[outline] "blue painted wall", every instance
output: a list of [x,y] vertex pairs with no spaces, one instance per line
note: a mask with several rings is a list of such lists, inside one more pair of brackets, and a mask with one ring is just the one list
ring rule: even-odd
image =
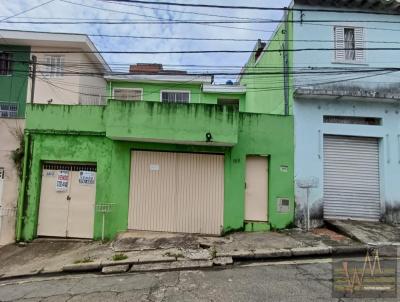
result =
[[[295,127],[295,181],[314,177],[318,179],[319,183],[318,187],[312,190],[310,198],[315,225],[321,222],[323,190],[323,135],[328,134],[376,137],[380,139],[380,158],[382,209],[388,220],[400,222],[400,108],[399,104],[378,102],[366,102],[361,99],[354,101],[338,101],[318,99],[295,99],[294,105]],[[368,41],[383,41],[400,42],[400,24],[372,22],[366,23],[361,20],[376,20],[400,22],[400,16],[385,16],[349,13],[336,13],[304,12],[303,20],[338,20],[336,22],[317,25],[294,23],[294,48],[334,48],[334,26],[338,25],[364,27],[366,47],[398,47],[398,44],[379,44]],[[339,89],[357,89],[361,87],[367,90],[385,90],[389,87],[395,91],[400,91],[400,73],[396,72],[388,75],[372,76],[373,74],[364,73],[325,75],[298,75],[295,79],[295,85],[304,86],[312,86],[319,83],[339,81],[328,85],[332,85]],[[400,51],[372,51],[366,50],[365,64],[360,65],[352,64],[340,64],[334,63],[334,50],[327,51],[307,51],[294,53],[294,67],[298,69],[310,66],[321,67],[400,67]],[[334,124],[323,124],[323,115],[332,115],[372,117],[382,118],[382,126],[377,126]],[[305,190],[296,186],[296,195],[297,217],[301,219],[306,199]],[[309,39],[318,40],[328,40],[331,42],[320,42],[300,41]],[[294,12],[294,20],[300,20],[300,12]],[[357,77],[365,77],[361,79],[353,79]],[[394,206],[395,210],[389,210]]]
[[[356,13],[312,12],[303,12],[302,20],[310,22],[298,23],[294,23],[293,27],[294,35],[293,49],[314,48],[325,48],[334,49],[334,26],[343,26],[364,27],[364,32],[365,48],[372,48],[382,47],[387,48],[398,48],[400,41],[400,16],[365,14]],[[399,50],[366,50],[366,57],[365,64],[342,64],[334,62],[334,50],[316,51],[306,51],[294,52],[293,56],[295,68],[303,68],[311,66],[318,67],[354,67],[358,68],[379,67],[399,67],[400,63]],[[330,75],[300,75],[296,77],[296,84],[302,84],[319,83],[338,80],[347,80],[342,82],[335,83],[346,86],[363,85],[370,88],[386,86],[396,83],[399,85],[400,77],[400,73],[396,72],[388,75],[372,77],[372,73],[346,73]],[[316,6],[304,6],[296,5],[295,8],[324,9]],[[301,21],[300,12],[294,12],[293,20]],[[348,79],[370,75],[371,77],[350,81]],[[331,20],[335,22],[318,22],[318,20]],[[376,22],[361,22],[364,21],[384,21],[386,23]],[[396,43],[376,43],[381,41],[390,42]],[[309,40],[321,40],[330,42],[318,41],[314,42]],[[396,23],[388,23],[386,22],[398,22]]]

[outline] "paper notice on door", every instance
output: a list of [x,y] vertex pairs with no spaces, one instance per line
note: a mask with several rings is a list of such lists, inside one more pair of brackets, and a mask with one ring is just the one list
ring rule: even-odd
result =
[[56,191],[59,192],[66,192],[68,189],[69,175],[69,171],[67,170],[60,170],[59,172],[58,170],[56,185]]
[[159,171],[160,170],[160,166],[157,164],[150,164],[150,171]]
[[84,185],[91,185],[95,184],[95,172],[87,171],[80,171],[79,174],[79,184]]

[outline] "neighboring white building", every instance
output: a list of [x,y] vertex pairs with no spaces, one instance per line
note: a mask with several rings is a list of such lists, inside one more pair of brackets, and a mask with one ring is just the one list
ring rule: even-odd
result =
[[[102,75],[109,72],[110,68],[102,57],[93,43],[87,35],[79,34],[38,32],[5,30],[0,30],[1,42],[2,45],[12,45],[27,46],[31,47],[31,55],[37,57],[37,74],[35,88],[34,103],[73,104],[85,104],[102,103],[106,99],[104,95],[106,83]],[[30,99],[30,80],[28,90],[28,103]]]

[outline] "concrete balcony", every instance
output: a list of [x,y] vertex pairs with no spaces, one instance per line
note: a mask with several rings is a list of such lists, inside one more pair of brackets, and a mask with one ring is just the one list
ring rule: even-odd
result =
[[231,107],[198,103],[184,104],[108,100],[107,106],[91,105],[71,105],[27,104],[27,130],[32,132],[36,131],[73,133],[77,134],[82,133],[97,135],[104,135],[113,140],[152,142],[198,145],[223,146],[234,146],[238,140],[238,125],[239,115],[238,111]]
[[224,146],[232,146],[236,144],[238,140],[238,125],[239,113],[234,109],[229,107],[216,105],[192,103],[185,104],[177,103],[143,102],[110,100],[108,103],[106,111],[106,136],[114,140],[140,141],[182,144]]

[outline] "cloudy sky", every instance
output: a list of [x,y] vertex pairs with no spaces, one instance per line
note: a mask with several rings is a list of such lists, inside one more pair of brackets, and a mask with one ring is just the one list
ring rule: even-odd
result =
[[[218,49],[251,50],[258,38],[267,40],[275,28],[276,23],[269,23],[257,24],[253,23],[205,24],[61,24],[43,24],[5,23],[30,21],[37,22],[53,22],[65,21],[69,22],[96,21],[143,21],[174,20],[217,20],[242,21],[249,19],[272,19],[276,20],[282,18],[282,12],[276,11],[236,10],[171,6],[148,4],[122,3],[100,0],[24,0],[15,0],[11,1],[1,1],[0,6],[1,17],[0,21],[43,3],[48,3],[31,11],[3,21],[0,26],[3,29],[10,29],[61,32],[67,32],[103,35],[120,35],[160,37],[177,37],[229,39],[247,39],[251,41],[199,41],[122,38],[90,36],[100,51],[113,50],[152,51],[195,50],[214,50]],[[173,68],[183,65],[208,65],[212,67],[202,67],[201,71],[221,69],[225,66],[239,66],[245,63],[249,54],[161,54],[157,55],[109,54],[104,54],[105,59],[115,71],[127,71],[129,63],[144,62],[153,62],[162,63],[168,67]],[[291,0],[233,0],[229,1],[219,0],[190,0],[191,3],[231,5],[243,5],[277,7],[287,6]],[[200,67],[190,67],[194,70],[200,71]],[[187,1],[171,0],[176,2],[187,3]],[[189,70],[189,67],[180,67]]]

